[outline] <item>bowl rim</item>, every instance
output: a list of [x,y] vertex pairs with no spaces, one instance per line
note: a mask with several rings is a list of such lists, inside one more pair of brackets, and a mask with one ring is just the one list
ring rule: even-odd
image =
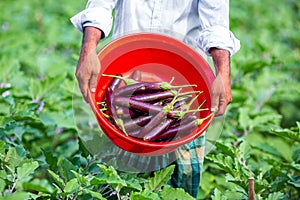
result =
[[[157,148],[153,151],[158,151],[163,148],[167,149],[171,149],[188,143],[197,138],[201,136],[210,125],[214,117],[214,115],[206,119],[206,123],[201,130],[196,129],[196,130],[183,137],[178,140],[174,140],[167,142],[155,142],[145,141],[129,136],[128,136],[114,126],[98,109],[96,100],[95,95],[97,91],[93,94],[89,89],[88,94],[88,99],[92,109],[98,120],[106,124],[105,126],[109,128],[113,133],[116,137],[120,137],[128,142],[132,142],[135,144],[141,145],[148,148]],[[142,40],[158,40],[170,44],[170,42],[174,45],[178,45],[182,47],[181,51],[185,51],[193,60],[199,61],[199,63],[203,63],[206,65],[205,67],[210,69],[212,75],[206,76],[204,81],[205,81],[207,85],[211,84],[214,77],[212,70],[206,60],[196,51],[191,47],[181,41],[177,39],[164,34],[154,33],[135,33],[133,34],[129,34],[115,39],[105,45],[98,53],[98,57],[101,63],[101,59],[107,55],[106,51],[112,48],[116,48],[125,42],[137,41]],[[99,126],[102,128],[103,124],[98,121]],[[106,136],[108,136],[106,132],[102,130]],[[209,86],[208,88],[210,94],[211,94]],[[166,41],[162,41],[163,37]],[[98,82],[101,80],[98,78]],[[119,145],[114,143],[115,145],[119,146]],[[203,69],[202,71],[207,71]],[[204,73],[207,75],[209,73]]]

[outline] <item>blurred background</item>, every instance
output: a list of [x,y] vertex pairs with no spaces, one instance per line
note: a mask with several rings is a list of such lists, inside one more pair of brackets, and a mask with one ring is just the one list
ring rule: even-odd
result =
[[[78,128],[74,122],[73,115],[72,99],[82,97],[76,90],[75,70],[81,43],[81,33],[72,26],[69,19],[85,7],[86,1],[56,1],[44,0],[16,1],[0,0],[0,31],[0,163],[0,191],[3,197],[39,198],[68,199],[87,199],[101,196],[108,198],[106,193],[109,186],[100,189],[81,176],[93,177],[97,171],[93,164],[96,160],[88,152],[78,136]],[[232,57],[231,68],[233,100],[228,109],[222,134],[213,149],[206,157],[200,190],[198,199],[248,199],[248,179],[254,176],[256,197],[260,199],[300,199],[300,193],[300,72],[300,1],[294,0],[266,1],[252,0],[230,1],[231,30],[241,42],[241,50]],[[130,188],[132,193],[142,195],[143,190]],[[117,190],[119,196],[128,197],[128,189],[125,194]],[[88,124],[91,129],[98,130],[97,124]],[[131,180],[128,175],[120,178],[125,181]]]

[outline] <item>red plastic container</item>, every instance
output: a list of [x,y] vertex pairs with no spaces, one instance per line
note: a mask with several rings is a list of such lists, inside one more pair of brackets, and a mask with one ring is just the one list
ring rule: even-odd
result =
[[[103,47],[98,56],[101,63],[101,70],[95,94],[89,94],[90,104],[100,126],[103,131],[114,144],[127,151],[143,155],[160,155],[168,153],[202,135],[212,121],[213,117],[208,118],[204,123],[199,126],[197,130],[180,139],[168,142],[148,142],[128,136],[127,136],[119,130],[106,119],[99,110],[97,103],[103,101],[105,94],[105,90],[112,78],[101,76],[101,73],[108,74],[114,74],[121,73],[126,75],[136,69],[140,70],[143,74],[142,79],[146,81],[155,81],[160,80],[169,82],[174,77],[173,85],[193,84],[197,84],[197,88],[193,89],[204,91],[198,99],[199,106],[206,99],[205,107],[210,108],[211,103],[210,86],[214,79],[214,75],[210,67],[204,58],[190,47],[178,40],[165,35],[149,33],[139,33],[121,37],[115,40]],[[210,110],[201,112],[200,118],[202,118],[210,114]]]

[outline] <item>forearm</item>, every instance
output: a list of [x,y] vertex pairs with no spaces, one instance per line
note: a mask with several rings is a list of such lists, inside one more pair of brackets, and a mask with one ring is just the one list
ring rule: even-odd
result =
[[80,53],[80,58],[83,58],[90,54],[91,52],[95,52],[98,44],[100,40],[102,35],[102,31],[97,28],[93,27],[85,27],[83,33],[82,45]]
[[216,73],[219,74],[230,77],[230,55],[229,51],[221,49],[215,48],[211,48],[210,51],[213,61],[214,65],[216,69]]
[[82,45],[80,53],[80,56],[77,65],[76,72],[75,74],[79,84],[79,86],[85,100],[88,102],[88,91],[94,92],[97,84],[97,81],[98,75],[100,71],[100,64],[97,55],[97,51],[96,53],[97,46],[101,38],[102,33],[100,29],[93,27],[88,26],[84,28],[83,33]]
[[216,69],[216,77],[212,86],[212,110],[217,111],[216,116],[224,114],[227,106],[232,100],[231,88],[230,71],[230,55],[229,51],[216,48],[212,48],[211,47],[210,52],[212,56],[213,62]]

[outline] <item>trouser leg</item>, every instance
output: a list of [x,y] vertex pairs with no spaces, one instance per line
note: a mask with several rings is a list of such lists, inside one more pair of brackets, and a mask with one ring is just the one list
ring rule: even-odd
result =
[[175,169],[173,174],[169,182],[170,185],[175,188],[182,188],[192,196],[195,198],[197,197],[201,179],[202,171],[204,156],[204,145],[202,146],[198,146],[194,144],[196,143],[192,141],[189,145],[190,146],[185,146],[178,148],[175,152],[175,154],[177,158],[173,164],[175,164]]

